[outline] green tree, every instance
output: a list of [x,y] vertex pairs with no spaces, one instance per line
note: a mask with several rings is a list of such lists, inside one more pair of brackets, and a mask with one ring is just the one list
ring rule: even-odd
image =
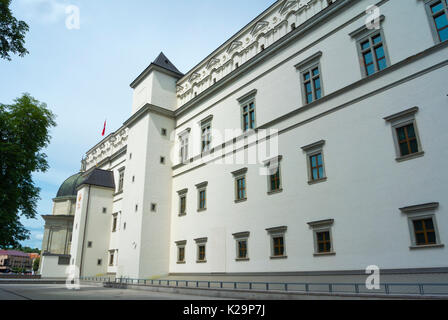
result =
[[35,259],[34,258],[33,267],[33,271],[36,272],[38,271],[40,262],[40,257],[39,257]]
[[36,217],[36,207],[39,196],[40,189],[34,185],[32,178],[32,172],[45,172],[48,168],[46,156],[42,151],[48,144],[50,140],[49,129],[55,125],[55,115],[47,108],[46,104],[40,102],[26,93],[11,105],[0,104],[0,248],[19,247],[19,241],[29,239],[29,233],[20,222],[20,215],[30,219]]
[[9,7],[12,0],[0,0],[0,58],[8,60],[11,60],[9,53],[18,54],[22,57],[29,52],[27,50],[24,46],[26,32],[29,30],[29,26],[23,21],[19,21],[13,16]]

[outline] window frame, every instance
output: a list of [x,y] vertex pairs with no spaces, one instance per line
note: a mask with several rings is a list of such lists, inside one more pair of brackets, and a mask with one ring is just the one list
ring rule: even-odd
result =
[[[207,189],[208,183],[207,181],[196,185],[197,191],[197,203],[198,203],[197,207],[197,211],[199,212],[206,211],[207,209]],[[201,208],[201,192],[205,192],[204,201],[204,206],[205,207]]]
[[[325,158],[323,150],[326,142],[324,139],[319,141],[302,147],[301,148],[306,155],[307,166],[308,176],[308,183],[309,185],[318,183],[323,182],[327,180],[327,175],[325,162]],[[323,176],[317,179],[313,179],[311,156],[312,157],[317,155],[321,153],[322,163],[322,172]]]
[[182,163],[188,163],[189,161],[189,141],[191,128],[187,128],[187,129],[183,131],[178,135],[179,141],[179,162]]
[[[208,240],[208,238],[204,237],[206,238],[202,238],[194,239],[194,240],[196,243],[197,252],[196,259],[196,263],[206,263],[207,261],[207,248],[206,244]],[[200,259],[200,247],[204,246],[204,259]]]
[[[428,203],[400,208],[401,213],[407,216],[409,232],[410,236],[410,250],[418,249],[433,248],[442,248],[445,246],[441,241],[440,235],[437,223],[436,215],[436,211],[439,207],[439,202],[431,202],[433,203]],[[428,244],[418,245],[416,239],[414,224],[414,221],[419,220],[424,220],[427,219],[432,219],[432,224],[433,222],[436,244]]]
[[[186,247],[187,241],[185,240],[181,240],[183,241],[177,241],[175,242],[176,246],[176,258],[177,264],[186,264]],[[183,249],[183,260],[180,260],[180,249]]]
[[[270,259],[286,259],[287,257],[286,244],[286,237],[287,227],[285,226],[280,226],[282,227],[278,227],[270,228],[266,229],[270,237]],[[275,255],[275,246],[274,239],[282,237],[283,239],[283,254],[281,255]]]
[[[233,172],[232,173],[234,180],[235,199],[234,202],[237,203],[247,201],[247,177],[246,179],[248,168],[246,167],[241,169],[240,169]],[[244,179],[244,187],[243,191],[244,193],[244,197],[240,198],[239,195],[239,186],[238,182],[242,179]]]
[[[244,231],[246,232],[242,232],[234,233],[233,236],[235,240],[235,252],[236,256],[235,257],[235,261],[240,262],[245,261],[249,261],[249,243],[248,238],[249,240],[250,232],[248,231]],[[239,243],[243,241],[247,242],[246,243],[246,256],[244,257],[240,257]]]
[[[327,220],[322,220],[310,222],[307,223],[312,231],[313,235],[314,253],[313,252],[314,257],[335,255],[336,253],[334,249],[333,232],[332,230],[334,222],[334,219],[325,219]],[[319,246],[318,233],[322,233],[325,232],[329,232],[330,251],[326,251],[322,252],[319,251]]]
[[[267,167],[267,194],[270,195],[282,192],[283,190],[283,184],[282,173],[281,164],[280,164],[284,156],[280,155],[264,161],[263,162],[265,167]],[[273,175],[278,175],[279,185],[277,189],[272,189],[272,176],[275,176]],[[273,170],[272,166],[275,166],[277,169],[276,173],[272,174],[271,175],[272,168]]]
[[[209,154],[212,148],[211,146],[212,144],[212,124],[213,116],[211,115],[206,118],[202,120],[201,119],[200,126],[200,138],[201,136],[200,146],[201,154]],[[204,128],[206,128],[206,130],[204,133]]]
[[[408,160],[420,157],[424,155],[424,153],[416,119],[416,114],[419,110],[418,106],[399,112],[387,117],[383,118],[391,126],[393,139],[396,158],[395,160],[398,162],[402,162]],[[415,138],[416,138],[418,151],[413,153],[408,154],[403,156],[401,153],[397,129],[407,126],[407,125],[412,124],[414,128]]]
[[[312,55],[301,62],[295,65],[295,67],[300,73],[300,82],[302,97],[302,105],[308,105],[321,99],[324,97],[324,90],[322,68],[321,63],[322,51],[318,51],[318,52]],[[320,83],[320,89],[321,93],[319,98],[316,97],[316,89],[314,83],[315,78],[319,77]],[[308,97],[306,88],[305,84],[309,81],[311,85],[312,101],[308,102]],[[313,76],[313,70],[318,68],[319,72],[318,76]],[[306,74],[310,74],[310,79],[305,81],[304,77]]]
[[118,213],[114,213],[113,215],[112,213],[112,231],[113,233],[117,232],[118,228]]
[[[380,22],[380,26],[377,30],[376,28],[370,29],[364,25],[351,33],[350,32],[350,36],[356,41],[356,45],[359,61],[360,68],[362,77],[365,78],[372,76],[390,67],[391,66],[391,62],[388,50],[387,42],[382,25],[381,25],[385,18],[385,16],[381,14],[379,24]],[[361,44],[367,40],[371,43],[369,49],[372,53],[373,64],[375,68],[375,72],[369,75],[367,73],[363,52]],[[372,38],[379,34],[381,37],[381,43],[383,47],[384,55],[386,62],[387,66],[383,69],[379,71],[378,60],[375,51],[375,46],[378,46],[378,44],[373,44]]]
[[[237,99],[240,105],[240,109],[241,117],[240,115],[241,122],[241,126],[243,133],[249,132],[255,130],[257,127],[256,104],[256,97],[257,91],[258,90],[254,89]],[[253,105],[253,113],[254,117],[253,122],[253,126],[251,129],[252,120],[251,122],[250,116],[251,114],[250,105]],[[245,125],[245,114],[247,113],[248,119],[248,127],[246,130]],[[244,107],[248,107],[248,111],[244,112]]]
[[119,177],[118,180],[118,188],[117,193],[119,193],[123,192],[124,182],[125,167],[123,167],[118,170]]
[[109,261],[108,266],[111,267],[115,266],[115,250],[109,250],[109,259],[108,259]]
[[[187,188],[177,191],[179,198],[179,210],[178,216],[183,216],[187,215],[187,198],[188,188]],[[185,199],[184,211],[182,211],[182,199]]]
[[448,39],[443,41],[440,38],[439,32],[436,25],[435,20],[435,14],[432,13],[431,7],[435,4],[440,1],[442,4],[444,8],[444,13],[446,16],[448,21],[448,3],[445,2],[445,0],[425,0],[425,10],[427,14],[428,20],[430,25],[431,33],[436,44],[442,43],[443,42],[448,41]]

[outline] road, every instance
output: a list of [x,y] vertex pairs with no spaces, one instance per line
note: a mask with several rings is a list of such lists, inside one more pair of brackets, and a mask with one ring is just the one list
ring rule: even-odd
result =
[[144,290],[122,289],[114,289],[91,285],[81,285],[80,290],[70,290],[66,288],[64,284],[0,284],[0,300],[220,300],[217,298],[200,296],[169,293],[153,292]]

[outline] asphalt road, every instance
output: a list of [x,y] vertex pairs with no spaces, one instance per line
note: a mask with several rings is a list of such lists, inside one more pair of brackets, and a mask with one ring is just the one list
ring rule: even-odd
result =
[[80,290],[69,290],[62,284],[0,284],[0,300],[219,300],[218,298],[201,296],[176,294],[172,293],[162,293],[143,290],[103,288],[105,287],[89,285],[81,285]]

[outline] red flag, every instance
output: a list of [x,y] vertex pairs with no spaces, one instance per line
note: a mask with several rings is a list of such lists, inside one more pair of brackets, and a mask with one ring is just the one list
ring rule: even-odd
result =
[[108,120],[105,120],[103,129],[102,134],[103,137],[105,135],[106,125],[106,121]]

